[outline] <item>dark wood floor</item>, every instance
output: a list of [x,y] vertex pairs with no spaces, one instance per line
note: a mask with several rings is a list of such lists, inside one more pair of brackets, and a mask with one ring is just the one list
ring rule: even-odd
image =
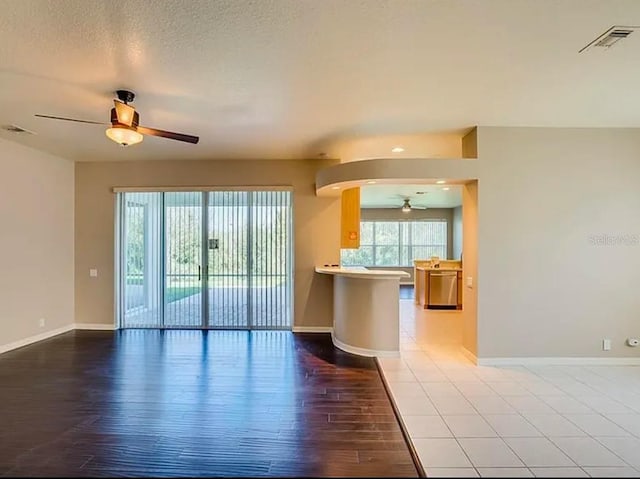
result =
[[15,476],[376,476],[417,476],[416,470],[373,361],[335,350],[328,335],[295,335],[285,332],[187,331],[128,330],[119,332],[75,331],[0,356],[0,475]]

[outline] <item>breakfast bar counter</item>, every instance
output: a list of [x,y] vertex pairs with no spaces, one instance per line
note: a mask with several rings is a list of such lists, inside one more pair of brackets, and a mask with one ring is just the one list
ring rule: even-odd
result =
[[333,324],[332,339],[335,346],[350,353],[366,356],[391,357],[399,357],[399,279],[410,277],[407,272],[401,271],[372,270],[361,267],[315,267],[316,273],[333,275]]

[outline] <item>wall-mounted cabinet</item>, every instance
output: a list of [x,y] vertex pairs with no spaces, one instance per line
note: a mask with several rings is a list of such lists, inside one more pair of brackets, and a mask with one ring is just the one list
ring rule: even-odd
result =
[[360,187],[346,189],[342,192],[341,199],[341,248],[352,249],[356,249],[360,247]]

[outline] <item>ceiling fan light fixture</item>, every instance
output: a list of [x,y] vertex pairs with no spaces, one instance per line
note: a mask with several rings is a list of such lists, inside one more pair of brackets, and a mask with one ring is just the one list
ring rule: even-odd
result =
[[117,143],[121,146],[125,147],[137,144],[143,141],[143,135],[136,131],[135,129],[127,127],[123,125],[115,125],[105,131],[106,136],[113,141]]

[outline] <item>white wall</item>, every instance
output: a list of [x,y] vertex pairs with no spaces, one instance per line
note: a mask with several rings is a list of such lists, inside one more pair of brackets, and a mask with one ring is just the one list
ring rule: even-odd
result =
[[[0,140],[0,254],[0,352],[16,342],[74,324],[74,166],[72,162],[31,149],[6,140]],[[46,320],[45,328],[39,326],[40,317]]]
[[[637,186],[640,175],[640,129],[581,129],[497,128],[479,127],[478,132],[479,181],[478,190],[479,223],[478,240],[478,356],[483,357],[640,356],[640,349],[624,346],[625,337],[640,337],[640,295],[636,290],[640,276],[640,191]],[[612,338],[612,351],[601,351],[602,338]],[[615,244],[599,245],[600,240]]]

